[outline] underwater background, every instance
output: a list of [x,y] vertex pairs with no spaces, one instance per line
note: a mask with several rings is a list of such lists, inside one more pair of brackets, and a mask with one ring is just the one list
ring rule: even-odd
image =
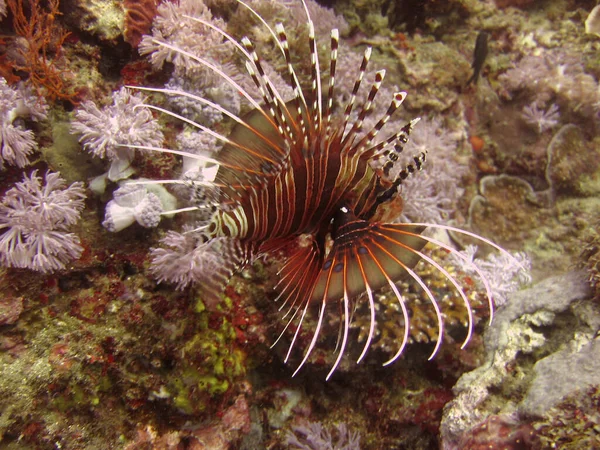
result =
[[[205,98],[240,116],[253,108],[221,78],[194,61],[190,54],[210,61],[250,91],[235,49],[219,34],[192,19],[207,21],[240,40],[247,35],[264,59],[267,75],[285,98],[293,92],[284,80],[287,68],[267,29],[247,8],[233,0],[0,0],[0,449],[600,449],[600,138],[600,9],[593,0],[396,0],[307,2],[324,67],[328,67],[330,29],[340,29],[336,104],[347,102],[367,45],[373,49],[366,78],[368,87],[379,68],[387,71],[374,111],[385,111],[395,88],[409,93],[396,118],[399,124],[420,116],[405,151],[410,156],[426,150],[428,161],[400,188],[403,204],[399,220],[455,226],[488,238],[514,255],[512,260],[456,232],[441,237],[477,265],[491,283],[496,309],[491,326],[485,290],[472,267],[442,249],[427,249],[464,288],[476,317],[474,333],[466,347],[462,348],[468,315],[458,293],[440,272],[421,262],[414,269],[438,299],[446,325],[443,344],[435,358],[429,360],[439,327],[431,304],[414,280],[397,283],[410,308],[410,343],[395,364],[381,367],[397,350],[404,331],[396,299],[385,290],[377,294],[378,332],[364,361],[355,363],[369,330],[369,309],[355,307],[351,327],[353,345],[329,381],[324,380],[335,358],[339,319],[333,306],[326,329],[306,365],[292,378],[302,352],[285,364],[289,336],[270,349],[285,325],[275,289],[282,260],[262,257],[233,276],[218,301],[210,300],[198,282],[207,268],[197,263],[199,243],[188,233],[201,218],[185,210],[203,199],[184,185],[126,185],[127,180],[181,179],[199,169],[194,159],[138,148],[144,146],[219,153],[217,140],[145,105],[158,105],[227,135],[231,127],[225,115],[191,98],[173,98],[134,87],[180,89]],[[297,73],[310,74],[306,12],[299,0],[246,1],[271,27],[283,22]],[[298,339],[305,348],[310,341],[316,318],[309,316]],[[155,42],[165,42],[189,54],[176,53]],[[227,253],[210,262],[226,265]]]

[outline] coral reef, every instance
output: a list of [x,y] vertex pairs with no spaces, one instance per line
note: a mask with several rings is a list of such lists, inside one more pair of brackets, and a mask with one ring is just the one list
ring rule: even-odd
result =
[[96,39],[107,42],[113,45],[117,44],[119,38],[123,35],[125,27],[125,13],[122,2],[104,1],[78,0],[70,4],[72,7],[66,13],[69,18],[73,21],[78,21],[81,25],[81,30],[91,35]]
[[[441,427],[443,448],[461,448],[493,414],[502,415],[496,421],[504,425],[494,428],[496,434],[489,435],[491,428],[486,426],[487,436],[483,442],[497,442],[502,436],[511,435],[524,440],[524,429],[527,436],[535,433],[528,425],[527,417],[544,415],[552,406],[557,405],[564,396],[586,386],[594,385],[598,382],[597,371],[580,364],[580,372],[574,371],[574,366],[568,363],[568,359],[589,359],[588,353],[598,347],[593,341],[597,328],[600,324],[600,315],[597,306],[588,301],[590,293],[581,273],[573,273],[566,275],[547,279],[529,289],[509,295],[509,300],[499,312],[485,337],[486,351],[486,363],[472,372],[464,374],[453,388],[456,398],[447,405]],[[578,379],[577,383],[565,381],[571,374]],[[580,322],[580,327],[574,328],[572,324]]]
[[566,397],[557,405],[545,413],[543,418],[535,421],[532,425],[536,432],[540,448],[563,448],[567,450],[573,450],[581,448],[594,448],[600,445],[600,419],[599,415],[600,401],[598,386],[591,387],[593,388],[576,391]]
[[[0,446],[8,448],[64,449],[215,448],[359,448],[369,449],[600,448],[598,349],[600,278],[599,61],[595,2],[535,2],[527,0],[372,1],[336,3],[334,10],[308,0],[320,61],[329,61],[330,29],[341,29],[332,107],[338,111],[349,101],[366,46],[373,48],[351,117],[354,121],[379,69],[387,75],[357,136],[361,139],[386,111],[393,91],[408,91],[407,101],[386,127],[401,128],[410,117],[421,117],[400,159],[425,150],[429,154],[422,171],[402,184],[402,220],[455,225],[481,234],[506,247],[526,269],[531,264],[531,288],[519,291],[529,281],[519,266],[452,232],[434,237],[458,249],[463,257],[423,248],[463,285],[473,313],[473,334],[463,350],[469,311],[449,280],[423,261],[415,268],[440,303],[446,345],[432,361],[427,361],[438,338],[438,321],[432,302],[413,279],[399,283],[411,323],[409,345],[393,367],[380,366],[397,352],[405,328],[397,298],[384,290],[373,294],[379,304],[372,350],[356,365],[372,324],[366,297],[352,305],[350,355],[327,383],[322,378],[336,356],[340,323],[335,313],[322,318],[328,333],[319,339],[307,370],[292,378],[286,359],[286,334],[270,349],[290,318],[272,290],[280,278],[278,258],[259,260],[236,276],[229,261],[239,258],[227,237],[208,245],[202,232],[219,192],[191,187],[191,180],[214,180],[216,166],[208,162],[224,145],[216,137],[143,107],[146,100],[192,119],[226,137],[234,124],[230,116],[190,97],[178,99],[124,85],[182,90],[207,99],[244,119],[253,109],[251,102],[192,57],[202,58],[229,76],[259,104],[264,100],[245,71],[242,54],[223,36],[194,18],[216,25],[238,40],[247,35],[261,52],[263,71],[286,103],[294,98],[286,62],[268,29],[244,6],[232,1],[155,1],[0,0],[0,163]],[[248,0],[273,30],[280,21],[286,30],[291,58],[303,87],[308,87],[312,70],[302,2]],[[477,33],[489,33],[488,52],[478,84],[467,86]],[[195,283],[212,276],[231,279],[224,295],[215,299]],[[488,278],[496,307],[490,328],[485,288],[471,262]],[[301,346],[309,345],[318,314],[308,310],[306,328],[297,335]],[[166,147],[199,156],[147,152],[137,146]],[[157,42],[179,46],[190,53],[182,56]],[[148,179],[170,180],[161,193]],[[321,65],[324,93],[328,86],[327,64]],[[83,183],[91,180],[95,195],[86,197]],[[135,172],[135,184],[123,184]],[[209,207],[191,212],[199,203]]]

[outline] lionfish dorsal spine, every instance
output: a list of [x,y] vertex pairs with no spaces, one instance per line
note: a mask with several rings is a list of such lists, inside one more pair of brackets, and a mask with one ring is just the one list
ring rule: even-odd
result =
[[252,64],[247,61],[246,68],[253,81],[261,93],[265,107],[268,111],[277,127],[280,136],[284,139],[291,138],[292,134],[290,127],[282,108],[285,108],[285,103],[266,75],[259,57],[255,50],[253,45],[247,37],[243,37],[242,43],[251,57]]
[[342,146],[346,146],[348,143],[362,128],[365,118],[371,109],[374,100],[385,77],[386,71],[383,69],[376,72],[374,82],[371,87],[370,91],[364,104],[356,120],[342,142]]
[[344,113],[344,117],[343,124],[341,128],[342,134],[345,132],[345,129],[349,122],[352,111],[361,85],[365,75],[366,71],[372,52],[372,47],[367,47],[364,52],[363,58],[352,90],[350,98],[346,106]]
[[313,131],[317,134],[322,122],[322,97],[320,71],[320,67],[318,55],[314,24],[311,19],[305,2],[303,1],[308,19],[309,35],[309,42],[311,65],[312,97],[313,96],[312,110],[313,116]]
[[[251,41],[246,37],[242,38],[243,47],[230,35],[221,29],[208,22],[198,18],[184,15],[186,17],[204,25],[221,34],[224,38],[235,46],[247,59],[246,68],[253,81],[261,93],[265,105],[270,111],[271,115],[277,126],[281,136],[285,137],[281,124],[277,123],[282,116],[285,119],[280,109],[276,115],[275,108],[281,108],[277,105],[285,105],[285,103],[266,75],[259,58],[253,47]],[[257,71],[260,76],[260,82],[256,75]],[[288,135],[291,134],[288,129]],[[242,2],[238,2],[246,6]],[[250,8],[253,13],[255,11]],[[265,87],[268,92],[265,92]]]
[[326,135],[329,138],[331,129],[331,119],[332,113],[335,82],[335,76],[339,42],[339,33],[338,29],[333,29],[331,32],[331,45],[329,80],[329,86],[325,113]]
[[359,155],[363,153],[362,149],[370,145],[381,130],[390,119],[394,113],[402,104],[407,96],[407,92],[396,92],[394,95],[389,107],[384,115],[364,137],[357,143],[353,146],[358,150]]
[[284,59],[286,63],[290,85],[292,86],[294,94],[293,103],[295,108],[296,118],[296,122],[299,128],[301,136],[307,136],[307,125],[302,113],[303,109],[308,111],[308,106],[293,66],[287,36],[283,24],[277,22],[276,27],[277,36],[276,40],[283,54]]

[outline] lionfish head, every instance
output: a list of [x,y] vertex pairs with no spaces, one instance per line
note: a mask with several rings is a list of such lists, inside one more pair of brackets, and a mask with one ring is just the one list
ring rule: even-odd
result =
[[[386,288],[397,304],[399,335],[396,352],[383,365],[390,364],[399,358],[410,340],[411,322],[408,300],[401,283],[408,279],[421,291],[424,303],[414,307],[432,309],[437,327],[431,358],[438,352],[444,336],[444,316],[436,292],[418,273],[418,263],[438,272],[456,294],[466,314],[466,335],[462,347],[466,346],[473,334],[474,314],[464,286],[445,266],[423,249],[426,244],[437,246],[469,265],[468,258],[448,244],[422,233],[427,227],[459,233],[480,241],[511,257],[507,252],[492,242],[471,232],[444,225],[425,223],[393,223],[391,217],[398,214],[401,203],[399,188],[410,174],[421,169],[426,153],[412,156],[408,163],[400,164],[400,156],[418,119],[390,131],[385,126],[406,97],[406,92],[393,93],[387,109],[367,131],[364,126],[386,72],[378,70],[365,98],[358,99],[372,51],[367,47],[359,67],[343,69],[357,74],[345,105],[334,105],[339,35],[335,28],[331,33],[326,87],[321,80],[321,69],[314,26],[306,3],[301,0],[307,20],[310,76],[308,88],[304,89],[294,65],[283,24],[272,26],[248,5],[239,0],[240,7],[247,8],[270,34],[283,63],[292,95],[292,99],[286,99],[249,38],[238,41],[224,30],[207,20],[188,17],[220,34],[225,42],[231,43],[241,57],[258,95],[243,86],[218,63],[155,38],[154,44],[191,59],[215,74],[244,98],[254,109],[244,116],[231,112],[217,102],[180,89],[156,88],[137,88],[171,97],[181,97],[217,111],[232,121],[234,126],[228,135],[167,108],[147,104],[143,105],[183,122],[221,142],[224,148],[214,154],[141,146],[136,148],[179,155],[202,161],[203,167],[195,177],[160,182],[192,186],[197,203],[180,211],[211,211],[195,231],[203,234],[195,250],[200,261],[209,261],[197,277],[205,295],[218,297],[233,272],[257,256],[265,254],[284,256],[276,288],[286,324],[275,344],[285,336],[291,336],[286,363],[301,340],[306,342],[302,358],[294,374],[307,362],[328,322],[332,310],[338,316],[339,329],[335,360],[327,378],[333,374],[347,349],[354,313],[367,314],[366,337],[357,362],[363,360],[376,335],[379,291]],[[490,284],[480,269],[472,267],[485,288],[492,321],[494,306]],[[313,327],[308,342],[300,337],[309,324]]]

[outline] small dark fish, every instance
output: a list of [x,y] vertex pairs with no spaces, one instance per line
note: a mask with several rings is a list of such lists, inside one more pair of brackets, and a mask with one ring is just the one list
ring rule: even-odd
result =
[[486,59],[488,52],[488,39],[489,35],[486,31],[481,31],[478,35],[476,39],[476,43],[473,56],[473,60],[472,67],[474,71],[473,75],[469,79],[466,84],[467,87],[471,82],[477,83],[480,73]]

